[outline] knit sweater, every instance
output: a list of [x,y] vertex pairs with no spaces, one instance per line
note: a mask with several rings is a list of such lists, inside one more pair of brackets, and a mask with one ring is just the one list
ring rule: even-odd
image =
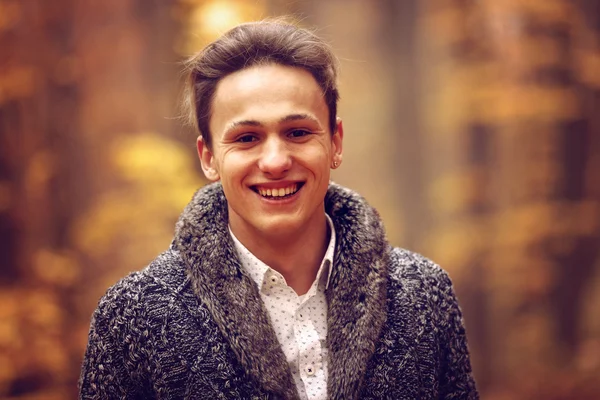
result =
[[[207,185],[198,191],[179,219],[171,247],[142,271],[132,273],[107,291],[94,313],[80,379],[80,399],[296,399],[297,391],[284,354],[273,330],[256,284],[240,265],[228,228],[228,208],[221,184]],[[328,398],[336,399],[478,399],[472,375],[462,317],[448,276],[442,269],[420,255],[390,246],[386,240],[382,223],[376,211],[358,194],[332,183],[325,198],[325,210],[333,222],[337,236],[334,262],[327,291]]]

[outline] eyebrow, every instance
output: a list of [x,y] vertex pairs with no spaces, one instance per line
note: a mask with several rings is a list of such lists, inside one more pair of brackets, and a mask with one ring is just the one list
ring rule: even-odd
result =
[[245,126],[258,127],[263,125],[259,122],[254,120],[242,120],[240,121],[235,121],[228,125],[226,129],[225,128],[225,132],[229,132],[240,126]]
[[312,115],[306,114],[291,114],[280,119],[279,122],[280,123],[290,122],[294,121],[303,120],[308,120],[319,125],[320,125],[318,120],[314,117]]
[[[278,120],[278,123],[284,123],[288,122],[304,120],[308,120],[320,126],[319,122],[316,118],[309,114],[290,114]],[[228,125],[225,131],[229,132],[239,127],[260,127],[264,125],[256,120],[241,120],[239,121],[235,121]]]

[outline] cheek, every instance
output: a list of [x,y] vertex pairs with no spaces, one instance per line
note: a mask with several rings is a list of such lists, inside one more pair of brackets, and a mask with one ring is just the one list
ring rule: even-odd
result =
[[221,160],[219,167],[221,182],[234,190],[234,188],[239,188],[245,186],[245,181],[253,172],[253,163],[251,157],[248,157],[247,154],[239,152],[233,152],[225,155]]
[[318,147],[314,147],[313,150],[305,152],[307,161],[315,168],[319,170],[322,174],[326,169],[328,172],[332,156],[330,150],[327,146],[323,145]]

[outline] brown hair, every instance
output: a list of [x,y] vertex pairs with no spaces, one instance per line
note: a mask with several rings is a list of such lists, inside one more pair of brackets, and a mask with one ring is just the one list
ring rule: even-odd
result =
[[212,101],[218,82],[229,74],[252,66],[273,63],[302,68],[310,72],[322,90],[329,113],[329,123],[332,135],[336,130],[337,102],[339,98],[336,79],[337,75],[337,61],[328,44],[311,32],[283,21],[262,21],[242,24],[230,30],[187,61],[186,65],[189,75],[185,90],[184,105],[190,120],[199,130],[206,145],[210,148],[212,144],[209,129]]

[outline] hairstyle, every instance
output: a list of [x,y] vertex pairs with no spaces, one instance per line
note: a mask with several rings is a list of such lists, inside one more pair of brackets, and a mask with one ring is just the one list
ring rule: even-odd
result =
[[337,86],[337,60],[328,44],[311,32],[283,21],[262,21],[242,24],[230,30],[187,61],[186,65],[189,76],[185,86],[184,107],[190,121],[199,131],[206,145],[212,149],[211,135],[209,129],[212,101],[219,81],[231,73],[254,66],[274,63],[286,66],[302,68],[310,72],[322,90],[329,113],[329,124],[332,135],[336,130],[337,103],[339,98]]

